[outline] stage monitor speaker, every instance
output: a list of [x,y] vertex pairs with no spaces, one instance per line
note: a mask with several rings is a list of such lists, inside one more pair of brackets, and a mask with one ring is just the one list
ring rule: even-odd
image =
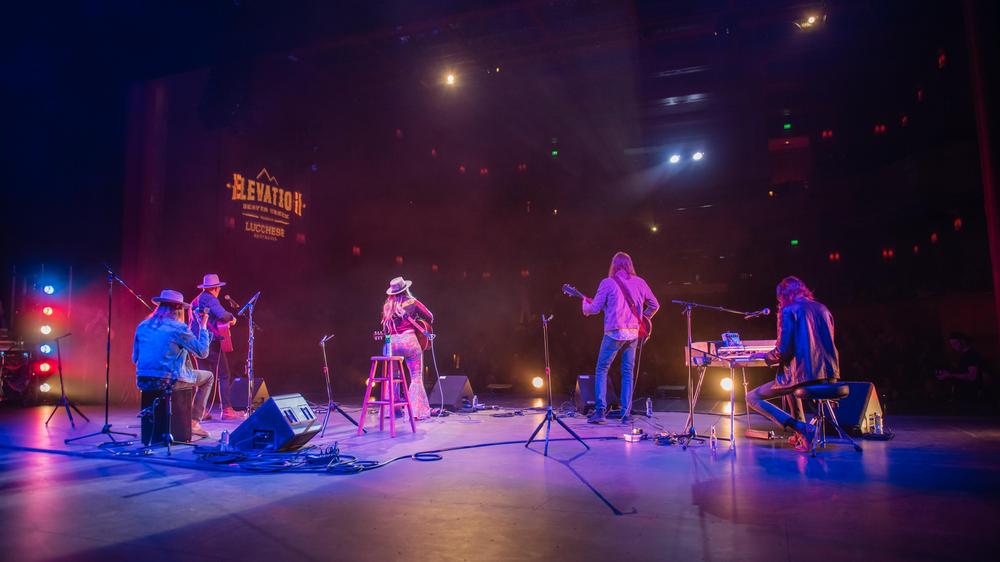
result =
[[[170,432],[174,440],[180,442],[190,442],[192,438],[191,426],[194,389],[190,388],[175,389],[172,394],[171,403]],[[167,401],[164,397],[157,404],[152,417],[144,416],[141,421],[141,440],[143,444],[161,444],[165,441],[163,437],[167,430]],[[155,400],[162,395],[163,391],[141,391],[141,406],[143,410],[152,406]]]
[[428,396],[429,402],[432,407],[436,405],[452,411],[462,409],[465,402],[472,404],[474,394],[470,383],[468,377],[463,375],[441,375],[436,382],[434,387]]
[[869,416],[877,413],[881,418],[884,414],[873,383],[867,382],[845,382],[850,388],[850,395],[840,400],[835,412],[838,421],[844,430],[854,435],[858,435],[871,432],[869,428]]
[[[247,388],[249,380],[247,377],[238,377],[231,380],[229,394],[232,407],[237,410],[247,410]],[[254,382],[254,391],[252,400],[253,408],[257,410],[269,397],[269,391],[263,378],[255,377]]]
[[321,430],[321,424],[307,402],[301,394],[285,394],[271,397],[252,413],[250,417],[237,427],[230,436],[230,445],[239,450],[293,451],[299,449]]
[[[579,375],[576,384],[574,392],[574,403],[578,412],[586,414],[595,408],[596,403],[595,380],[595,375]],[[608,384],[607,393],[607,401],[606,408],[611,410],[611,405],[618,402],[618,398],[612,384]]]

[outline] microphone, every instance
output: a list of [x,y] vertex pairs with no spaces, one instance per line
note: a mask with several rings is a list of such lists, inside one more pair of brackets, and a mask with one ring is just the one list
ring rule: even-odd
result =
[[763,308],[763,309],[756,311],[748,313],[743,319],[751,319],[770,315],[771,312],[769,308]]
[[239,305],[229,296],[231,295],[226,294],[223,298],[229,303],[232,308],[237,309],[239,308]]

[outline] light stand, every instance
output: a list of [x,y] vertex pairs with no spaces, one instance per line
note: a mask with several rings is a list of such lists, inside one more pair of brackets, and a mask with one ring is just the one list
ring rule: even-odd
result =
[[47,426],[56,412],[61,408],[64,408],[71,423],[71,427],[75,428],[75,424],[70,409],[77,412],[85,421],[89,422],[89,418],[81,412],[74,402],[68,398],[65,391],[60,346],[60,340],[71,335],[71,333],[67,333],[54,339],[56,345],[57,357],[57,366],[59,373],[61,396],[55,407],[47,419],[44,425]]
[[548,324],[554,315],[547,315],[541,315],[543,331],[544,352],[546,383],[548,389],[548,405],[544,419],[539,424],[529,438],[525,445],[528,448],[544,425],[546,429],[545,434],[545,439],[544,456],[547,456],[550,438],[550,434],[551,422],[554,420],[574,438],[582,444],[586,449],[590,449],[589,445],[562,421],[554,411],[552,406],[553,402],[549,356],[548,331]]
[[243,307],[236,315],[242,317],[245,312],[248,316],[248,325],[251,327],[247,330],[249,335],[248,342],[248,352],[245,369],[248,380],[247,395],[247,413],[248,417],[253,411],[254,407],[252,402],[254,390],[253,362],[254,346],[254,329],[253,312],[261,293],[258,291]]
[[66,444],[82,439],[100,435],[105,435],[114,442],[114,434],[135,437],[134,433],[112,431],[109,419],[110,364],[111,349],[112,311],[113,289],[116,280],[148,309],[152,311],[152,307],[145,300],[128,286],[108,265],[103,264],[107,272],[108,288],[108,303],[105,380],[105,397],[104,404],[105,408],[104,425],[100,431],[86,435],[64,440]]
[[[318,344],[321,346],[324,364],[323,370],[328,400],[326,414],[322,426],[320,437],[324,437],[329,420],[332,411],[336,411],[356,426],[360,424],[343,410],[333,401],[331,384],[326,351],[325,347],[325,343],[334,337],[334,334],[324,336]],[[367,434],[367,429],[362,431]]]

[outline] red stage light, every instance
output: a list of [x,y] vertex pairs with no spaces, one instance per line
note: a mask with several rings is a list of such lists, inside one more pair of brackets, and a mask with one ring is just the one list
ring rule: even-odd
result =
[[894,258],[894,250],[891,248],[884,248],[882,251],[882,255],[883,259],[888,260],[890,260]]
[[932,232],[930,236],[930,240],[932,244],[936,244],[938,242],[939,236],[937,232]]
[[395,262],[397,265],[401,265],[404,263],[404,259],[403,256],[400,255],[395,257]]
[[465,174],[466,172],[466,167],[463,165],[459,165],[458,170],[459,173],[461,174]]
[[959,217],[960,218],[955,218],[953,224],[954,229],[956,232],[961,230],[963,225],[962,219]]
[[947,64],[947,58],[945,53],[943,49],[940,49],[937,58],[937,66],[939,70],[944,69]]
[[355,256],[361,256],[361,250],[360,246],[354,245],[356,246],[352,246],[352,255]]
[[483,272],[482,275],[482,279],[487,280],[491,279],[492,275],[492,273],[490,272]]
[[519,163],[517,167],[518,172],[526,172],[527,170],[527,164],[525,163]]
[[403,132],[400,128],[396,128],[398,129],[395,129],[395,137],[398,139],[402,139],[404,135],[403,136]]
[[481,176],[485,176],[489,174],[489,172],[488,168],[484,167],[482,168],[480,168],[479,172]]
[[920,251],[920,249],[919,245],[914,245],[912,248],[912,252],[914,256],[919,255]]
[[887,128],[885,124],[876,124],[873,129],[874,134],[877,135],[882,135],[886,133],[887,132]]
[[833,130],[831,129],[824,129],[821,133],[821,138],[824,139],[828,139],[826,140],[833,138]]
[[437,148],[432,148],[430,153],[432,157],[437,157],[438,153],[436,149]]
[[437,273],[439,270],[439,266],[436,264],[432,264],[431,267],[432,272]]
[[902,127],[906,127],[908,124],[908,117],[907,115],[903,115],[900,120],[900,123]]
[[42,309],[42,313],[47,316],[51,316],[54,312],[53,308],[49,306],[47,306]]
[[51,371],[52,367],[51,363],[47,362],[48,361],[44,361],[38,364],[38,371],[41,373],[47,373]]
[[522,269],[520,273],[522,278],[526,278],[530,277],[530,271],[527,269]]
[[924,100],[924,90],[922,89],[918,89],[916,93],[916,96],[918,103],[922,103]]

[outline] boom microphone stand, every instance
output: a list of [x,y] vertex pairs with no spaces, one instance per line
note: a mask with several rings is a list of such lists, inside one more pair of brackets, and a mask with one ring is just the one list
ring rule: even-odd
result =
[[108,290],[108,311],[105,378],[105,397],[104,404],[105,408],[104,425],[100,431],[70,439],[64,440],[66,444],[82,439],[99,435],[105,435],[115,442],[114,434],[135,437],[134,433],[112,431],[109,419],[110,364],[111,346],[111,333],[113,288],[116,281],[124,287],[149,310],[153,310],[153,307],[127,285],[111,268],[108,264],[103,264],[107,272]]
[[547,456],[550,438],[550,434],[551,422],[554,420],[574,438],[582,444],[586,449],[590,449],[589,445],[562,421],[553,410],[553,403],[550,366],[549,359],[548,328],[548,323],[553,317],[553,315],[541,315],[543,331],[544,352],[546,383],[548,389],[548,407],[544,418],[535,429],[524,446],[528,448],[544,425],[546,427],[545,438],[544,456]]
[[[328,399],[327,410],[322,426],[320,437],[324,437],[329,420],[332,411],[336,411],[357,427],[359,423],[337,405],[333,400],[325,343],[334,337],[334,334],[324,336],[318,344],[321,346],[324,364],[323,369]],[[368,430],[363,430],[365,434]]]
[[[758,316],[759,312],[749,312],[739,311],[718,306],[705,305],[693,302],[676,300],[670,302],[683,306],[686,319],[687,337],[687,355],[689,412],[682,440],[682,449],[686,449],[694,439],[703,440],[710,436],[699,435],[695,430],[694,417],[696,404],[698,399],[707,366],[703,365],[699,366],[699,379],[696,388],[692,388],[693,379],[692,368],[694,363],[692,329],[692,317],[694,308],[700,308],[739,315],[747,319]],[[730,441],[734,442],[735,428],[731,426],[731,434]],[[707,352],[699,350],[703,357],[709,356],[718,357]]]

